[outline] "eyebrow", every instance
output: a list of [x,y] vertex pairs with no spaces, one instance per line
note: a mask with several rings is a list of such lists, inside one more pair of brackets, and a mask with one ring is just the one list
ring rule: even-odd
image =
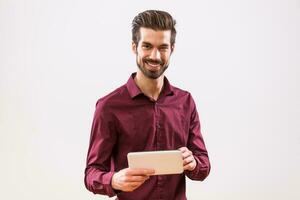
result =
[[[169,47],[169,44],[165,43],[164,43],[159,46],[161,47]],[[142,45],[148,45],[153,46],[151,43],[147,42],[142,42]]]
[[160,45],[160,47],[169,47],[171,45],[167,44],[164,44]]
[[142,42],[143,45],[151,45],[152,47],[152,44],[148,42]]

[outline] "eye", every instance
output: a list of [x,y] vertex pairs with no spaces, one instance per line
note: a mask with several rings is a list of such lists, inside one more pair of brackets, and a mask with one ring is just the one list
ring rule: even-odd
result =
[[162,46],[161,45],[160,50],[165,51],[166,51],[170,48],[167,46]]
[[152,46],[148,44],[144,44],[143,46],[142,44],[142,48],[147,50],[148,49],[152,48],[150,47]]

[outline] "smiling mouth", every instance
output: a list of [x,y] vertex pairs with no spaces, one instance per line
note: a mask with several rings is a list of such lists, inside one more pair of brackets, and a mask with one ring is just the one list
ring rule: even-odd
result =
[[147,60],[144,62],[149,66],[153,68],[156,68],[161,66],[161,62],[155,62]]
[[157,63],[146,62],[147,64],[148,65],[152,67],[159,67],[160,65],[161,64]]

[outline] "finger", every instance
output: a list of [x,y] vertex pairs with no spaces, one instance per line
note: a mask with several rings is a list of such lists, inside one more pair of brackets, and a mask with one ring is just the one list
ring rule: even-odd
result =
[[188,157],[193,155],[191,151],[188,150],[183,153],[182,154],[183,159],[187,158]]
[[145,181],[141,182],[130,182],[125,185],[125,190],[128,191],[132,191],[136,189],[141,186],[144,182]]
[[184,166],[194,161],[194,157],[192,156],[190,156],[188,157],[183,160],[183,164]]
[[135,188],[141,185],[143,182],[129,182],[128,184],[127,182],[127,187],[134,188]]
[[126,171],[125,175],[137,176],[135,175],[140,176],[138,175],[143,176],[147,176],[152,175],[156,172],[155,171],[154,169],[138,168],[129,168],[127,172]]
[[125,176],[127,177],[123,180],[126,182],[142,182],[150,178],[148,177],[150,176],[136,176],[128,175],[130,176]]
[[195,168],[194,164],[195,160],[193,160],[193,161],[187,164],[182,168],[185,170],[191,170]]
[[188,165],[186,165],[182,168],[185,170],[189,170],[191,167]]
[[183,159],[184,158],[185,158],[193,154],[192,153],[187,147],[182,147],[177,150],[181,151]]
[[181,151],[183,153],[188,150],[186,147],[182,147],[177,150]]
[[128,183],[124,184],[122,190],[128,192],[130,192],[136,189],[140,184],[133,182]]
[[184,166],[184,168],[188,168],[188,170],[194,170],[195,169],[197,165],[197,162],[194,158],[193,161]]

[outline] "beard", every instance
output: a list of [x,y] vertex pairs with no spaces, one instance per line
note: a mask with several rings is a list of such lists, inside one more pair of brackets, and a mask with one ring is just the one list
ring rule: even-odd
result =
[[[144,76],[145,76],[151,79],[156,79],[160,77],[165,71],[168,67],[169,66],[169,62],[166,63],[160,60],[155,60],[144,58],[141,61],[141,63],[138,62],[138,58],[136,56],[136,62],[139,69],[140,69]],[[160,65],[160,69],[155,71],[148,70],[145,66],[149,61],[153,63],[156,63]]]

